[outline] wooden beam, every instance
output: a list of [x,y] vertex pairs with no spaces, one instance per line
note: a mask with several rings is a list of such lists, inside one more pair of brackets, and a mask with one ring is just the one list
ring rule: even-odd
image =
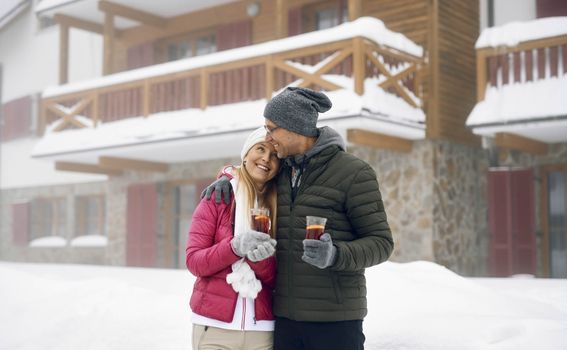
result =
[[275,61],[274,66],[279,69],[287,72],[292,74],[301,79],[309,80],[311,83],[316,84],[330,91],[338,90],[343,88],[342,87],[315,75],[312,75],[308,72],[307,72],[281,61]]
[[348,0],[348,5],[349,21],[353,21],[362,16],[362,1],[360,0]]
[[353,67],[354,89],[356,94],[360,95],[364,95],[364,82],[366,73],[365,70],[365,60],[366,58],[363,40],[359,37],[353,39]]
[[548,146],[546,143],[510,133],[497,133],[494,140],[497,147],[517,150],[522,151],[533,154],[540,155],[544,155],[548,153]]
[[484,100],[485,91],[487,82],[487,67],[486,62],[487,58],[485,54],[477,50],[476,57],[476,63],[477,85],[477,102],[480,102]]
[[71,162],[61,161],[56,161],[55,164],[55,169],[61,171],[65,171],[86,173],[90,173],[101,174],[110,176],[113,175],[117,176],[122,175],[122,171],[112,169],[108,169],[102,168],[95,164],[91,164]]
[[99,159],[99,165],[103,168],[107,169],[122,170],[139,170],[144,171],[163,172],[167,172],[169,169],[169,165],[165,163],[125,158],[118,157],[104,156],[100,156]]
[[104,27],[103,60],[103,75],[113,74],[114,38],[115,31],[114,24],[114,15],[107,13],[105,15]]
[[61,25],[66,25],[66,26],[75,28],[91,32],[97,33],[103,35],[103,26],[100,24],[70,16],[62,14],[54,14],[54,20]]
[[284,38],[288,36],[288,9],[286,0],[276,0],[276,38]]
[[60,40],[59,45],[59,85],[67,84],[68,80],[68,74],[69,52],[69,26],[62,24],[60,24],[59,29],[59,36]]
[[387,149],[399,152],[407,153],[411,152],[413,141],[393,136],[378,133],[360,129],[347,129],[347,141],[356,144],[369,146],[381,149]]
[[125,6],[114,3],[107,1],[99,1],[98,6],[99,10],[106,13],[136,21],[149,26],[160,28],[164,28],[167,24],[167,19],[163,17],[159,16],[130,7]]
[[439,61],[439,30],[439,0],[430,0],[428,3],[429,16],[427,32],[427,48],[426,48],[428,60],[428,97],[426,117],[426,134],[428,139],[439,139],[441,136],[441,122],[439,112],[440,89],[439,76],[440,72]]

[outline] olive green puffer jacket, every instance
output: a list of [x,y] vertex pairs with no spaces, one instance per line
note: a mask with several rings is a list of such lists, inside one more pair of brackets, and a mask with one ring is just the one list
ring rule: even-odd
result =
[[[278,180],[278,193],[277,252],[278,269],[274,300],[274,315],[298,321],[308,321],[325,322],[363,319],[367,313],[365,268],[382,263],[388,259],[393,249],[393,242],[374,170],[365,162],[343,151],[340,145],[330,144],[304,162],[304,170],[296,197],[292,201],[291,177],[291,166],[283,164]],[[329,233],[337,250],[336,260],[330,268],[320,269],[302,261],[303,247],[302,241],[305,237],[306,215],[327,217],[325,232]]]

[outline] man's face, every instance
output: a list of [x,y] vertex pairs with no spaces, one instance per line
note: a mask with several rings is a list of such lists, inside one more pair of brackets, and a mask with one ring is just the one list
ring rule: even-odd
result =
[[265,119],[265,126],[267,133],[266,137],[266,141],[271,143],[274,147],[277,153],[277,157],[281,159],[297,154],[298,142],[298,135],[290,131],[276,125],[271,120]]

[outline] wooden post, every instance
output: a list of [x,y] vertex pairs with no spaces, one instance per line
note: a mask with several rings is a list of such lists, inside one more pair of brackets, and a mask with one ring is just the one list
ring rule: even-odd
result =
[[428,41],[428,67],[429,71],[427,76],[428,92],[428,105],[426,113],[426,135],[428,139],[435,139],[441,137],[441,125],[439,111],[439,24],[439,5],[438,0],[431,0],[429,4]]
[[274,72],[273,57],[271,54],[267,59],[265,68],[266,70],[266,99],[269,100],[272,98],[275,83],[274,82]]
[[150,81],[151,80],[147,79],[144,82],[143,88],[142,107],[143,116],[146,117],[150,116],[151,110],[151,104],[150,97],[151,99],[150,92]]
[[93,92],[92,102],[92,116],[94,127],[97,127],[100,120],[99,109],[99,93],[98,89]]
[[108,75],[113,73],[113,62],[114,58],[113,52],[114,34],[114,18],[113,14],[105,13],[104,32],[104,52],[103,71],[103,75]]
[[353,38],[353,69],[354,85],[355,92],[359,95],[363,95],[364,93],[365,65],[365,59],[366,59],[364,47],[363,39],[359,37]]
[[349,21],[353,21],[360,17],[362,13],[362,4],[361,0],[348,0],[348,5]]
[[209,84],[208,73],[206,69],[202,69],[201,71],[200,80],[200,105],[201,109],[206,109],[208,102],[208,90]]
[[476,66],[477,74],[477,102],[484,100],[485,91],[487,82],[487,65],[486,67],[487,56],[482,50],[478,50],[476,54],[477,68]]
[[68,83],[68,68],[69,46],[69,26],[60,23],[60,29],[59,58],[59,84],[62,85]]
[[284,38],[288,36],[288,9],[287,5],[286,0],[276,0],[276,38]]

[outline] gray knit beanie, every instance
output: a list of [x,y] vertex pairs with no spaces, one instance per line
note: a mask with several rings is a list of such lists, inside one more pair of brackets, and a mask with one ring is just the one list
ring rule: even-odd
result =
[[318,132],[316,125],[317,123],[318,113],[322,113],[327,111],[331,108],[332,104],[328,97],[325,94],[305,88],[293,87],[289,87],[273,98],[267,104],[264,111],[264,117],[270,120],[280,127],[305,136],[317,136]]

